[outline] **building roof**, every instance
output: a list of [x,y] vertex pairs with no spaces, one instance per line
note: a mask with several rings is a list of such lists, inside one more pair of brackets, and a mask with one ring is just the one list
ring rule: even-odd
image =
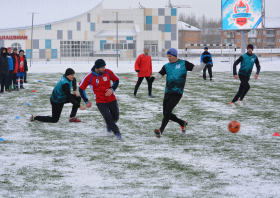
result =
[[178,30],[194,31],[201,31],[201,29],[197,28],[186,23],[181,21],[178,21]]
[[[101,30],[94,36],[99,37],[115,37],[116,35],[116,30]],[[123,30],[125,29],[119,29],[118,32],[118,36],[121,37],[131,36],[135,36],[137,35],[135,29],[129,29]]]
[[280,28],[280,17],[266,17],[265,20],[265,28]]
[[1,8],[0,15],[1,21],[0,26],[0,30],[15,29],[20,29],[27,28],[32,26],[32,14],[27,14],[32,12],[39,13],[34,15],[34,26],[39,26],[59,22],[77,17],[91,10],[104,1],[102,0],[26,0],[6,1],[2,0],[1,3]]

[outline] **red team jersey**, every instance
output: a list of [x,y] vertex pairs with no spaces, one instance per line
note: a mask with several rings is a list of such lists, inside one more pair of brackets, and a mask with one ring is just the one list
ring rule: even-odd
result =
[[79,87],[83,90],[85,90],[89,84],[91,90],[93,93],[95,97],[96,103],[108,103],[116,100],[115,94],[114,93],[110,96],[105,96],[106,91],[107,89],[111,89],[111,81],[115,82],[115,81],[119,80],[119,78],[114,72],[109,69],[105,69],[105,72],[101,75],[96,74],[98,73],[92,72],[88,73],[82,80],[79,84]]

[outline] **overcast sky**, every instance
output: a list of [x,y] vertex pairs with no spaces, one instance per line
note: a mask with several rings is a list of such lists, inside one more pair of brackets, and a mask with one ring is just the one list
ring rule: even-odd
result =
[[[209,17],[212,18],[217,18],[221,17],[221,0],[171,0],[172,4],[177,5],[188,5],[192,7],[190,8],[181,8],[180,7],[179,12],[194,13],[198,16],[200,16],[204,14]],[[104,0],[103,5],[104,8],[112,9],[117,8],[117,9],[124,8],[136,8],[140,7],[138,2],[140,2],[143,7],[150,8],[162,8],[166,6],[168,1],[169,0]],[[280,0],[265,0],[265,4],[266,16],[269,17],[280,17],[280,11],[279,13],[280,5]]]

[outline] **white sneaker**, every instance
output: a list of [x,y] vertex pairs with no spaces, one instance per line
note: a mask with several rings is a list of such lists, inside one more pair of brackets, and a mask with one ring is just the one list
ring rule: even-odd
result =
[[236,107],[235,102],[232,102],[231,100],[230,105],[232,107]]
[[32,114],[30,120],[31,122],[34,121],[36,120],[34,118],[37,116],[34,114]]
[[243,107],[244,105],[243,106],[243,101],[242,100],[238,100],[239,105]]

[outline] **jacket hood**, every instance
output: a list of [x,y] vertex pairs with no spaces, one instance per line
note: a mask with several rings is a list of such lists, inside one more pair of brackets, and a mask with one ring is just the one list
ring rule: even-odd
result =
[[[7,48],[3,47],[1,47],[1,55],[4,55],[2,56],[7,55]],[[6,53],[3,53],[4,48],[6,51]]]

